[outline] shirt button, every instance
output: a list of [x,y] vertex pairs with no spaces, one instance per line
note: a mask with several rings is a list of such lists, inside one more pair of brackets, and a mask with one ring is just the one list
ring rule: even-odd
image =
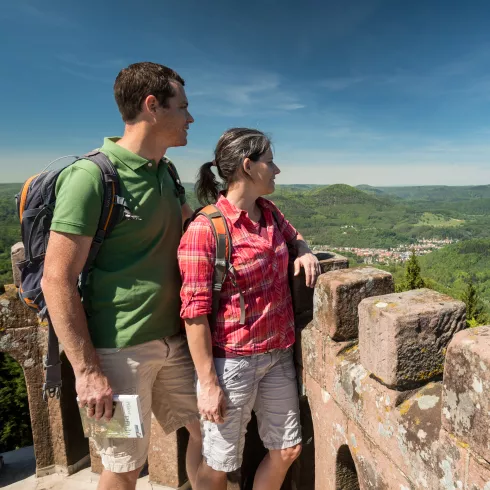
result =
[[150,163],[152,162],[148,163],[148,167],[152,167],[152,163]]

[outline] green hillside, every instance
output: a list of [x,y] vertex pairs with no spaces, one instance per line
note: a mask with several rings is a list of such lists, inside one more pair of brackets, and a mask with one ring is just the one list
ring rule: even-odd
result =
[[[371,188],[384,193],[408,200],[419,200],[437,202],[450,202],[475,199],[490,198],[490,185],[480,185],[476,186],[431,186],[381,187]],[[367,186],[358,186],[362,188]]]
[[[490,240],[490,197],[480,197],[489,192],[489,186],[457,187],[434,186],[395,188],[379,188],[368,186],[351,187],[342,183],[328,186],[302,185],[281,185],[270,197],[290,220],[313,245],[324,245],[332,248],[348,246],[385,248],[414,243],[421,238],[451,238],[460,240],[456,247],[478,240]],[[13,196],[20,188],[20,184],[0,184],[0,284],[11,281],[10,246],[21,238],[16,214]],[[448,287],[461,288],[462,278],[453,278],[454,273],[465,271],[466,252],[456,252],[450,247],[421,258],[422,265],[427,268],[428,274],[436,280],[445,277],[437,268],[449,268],[452,275],[442,282]],[[194,208],[198,206],[193,190],[193,184],[185,183],[188,202]],[[477,282],[485,282],[484,272],[487,268],[483,267],[478,272]],[[449,265],[446,253],[454,254]],[[423,200],[431,196],[438,196],[438,200]],[[399,195],[389,194],[395,189]],[[454,262],[456,257],[462,261]],[[415,199],[407,198],[414,195]]]
[[486,303],[487,309],[490,309],[490,239],[473,239],[456,243],[419,258],[419,262],[421,267],[422,275],[430,278],[448,290],[452,294],[459,297],[465,288],[467,279],[473,280],[478,287]]

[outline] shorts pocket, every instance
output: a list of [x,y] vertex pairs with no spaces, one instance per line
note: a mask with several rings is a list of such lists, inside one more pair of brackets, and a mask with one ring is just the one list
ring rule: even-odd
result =
[[295,365],[294,365],[292,349],[288,348],[283,352],[281,352],[280,357],[280,362],[283,372],[284,376],[288,379],[292,380],[296,379],[297,375]]
[[249,364],[246,359],[226,358],[220,359],[215,359],[215,366],[218,376],[220,383],[226,384],[231,381],[235,379],[240,377],[241,371],[246,368]]
[[246,404],[254,390],[254,373],[250,368],[250,359],[238,359],[232,358],[218,361],[215,365],[217,368],[218,379],[222,388],[232,405],[239,407]]

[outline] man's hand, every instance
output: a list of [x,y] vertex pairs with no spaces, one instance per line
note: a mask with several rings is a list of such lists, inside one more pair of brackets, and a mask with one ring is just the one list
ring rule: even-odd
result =
[[104,416],[107,421],[111,420],[113,413],[113,393],[106,376],[98,369],[86,370],[76,375],[76,389],[79,400],[79,408],[87,407],[87,413],[88,417],[95,417],[96,420],[100,420]]
[[214,423],[221,424],[224,422],[224,418],[226,407],[226,399],[223,391],[217,381],[213,383],[213,382],[200,383],[200,388],[198,398],[198,409],[203,419]]
[[318,277],[321,273],[321,270],[319,262],[317,258],[311,251],[308,247],[305,242],[299,240],[297,250],[298,248],[298,256],[294,262],[294,276],[297,276],[300,272],[302,266],[305,270],[306,282],[306,286],[313,288],[315,285]]

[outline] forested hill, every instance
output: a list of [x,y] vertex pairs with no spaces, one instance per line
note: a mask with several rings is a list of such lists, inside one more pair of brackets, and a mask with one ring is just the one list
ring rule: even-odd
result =
[[488,306],[490,306],[490,239],[473,239],[456,243],[435,251],[418,259],[421,267],[422,275],[428,277],[443,287],[449,289],[452,294],[459,297],[465,288],[468,280],[472,280],[478,287]]
[[361,185],[356,188],[367,192],[392,196],[407,200],[452,202],[484,198],[490,198],[490,185],[466,186],[426,186],[374,187],[366,185]]
[[[308,185],[278,185],[276,192],[269,197],[276,203],[293,225],[301,231],[313,245],[335,247],[350,246],[380,248],[390,248],[413,243],[422,238],[451,238],[457,240],[490,239],[490,186],[457,187],[437,186],[409,187],[380,187],[364,186],[352,187],[342,183],[328,186]],[[21,237],[13,196],[20,188],[21,184],[0,184],[0,225],[2,232],[0,236],[0,284],[11,281],[10,260],[10,246]],[[185,184],[189,203],[194,209],[198,204],[191,184]],[[437,255],[432,255],[430,260],[436,260]]]

